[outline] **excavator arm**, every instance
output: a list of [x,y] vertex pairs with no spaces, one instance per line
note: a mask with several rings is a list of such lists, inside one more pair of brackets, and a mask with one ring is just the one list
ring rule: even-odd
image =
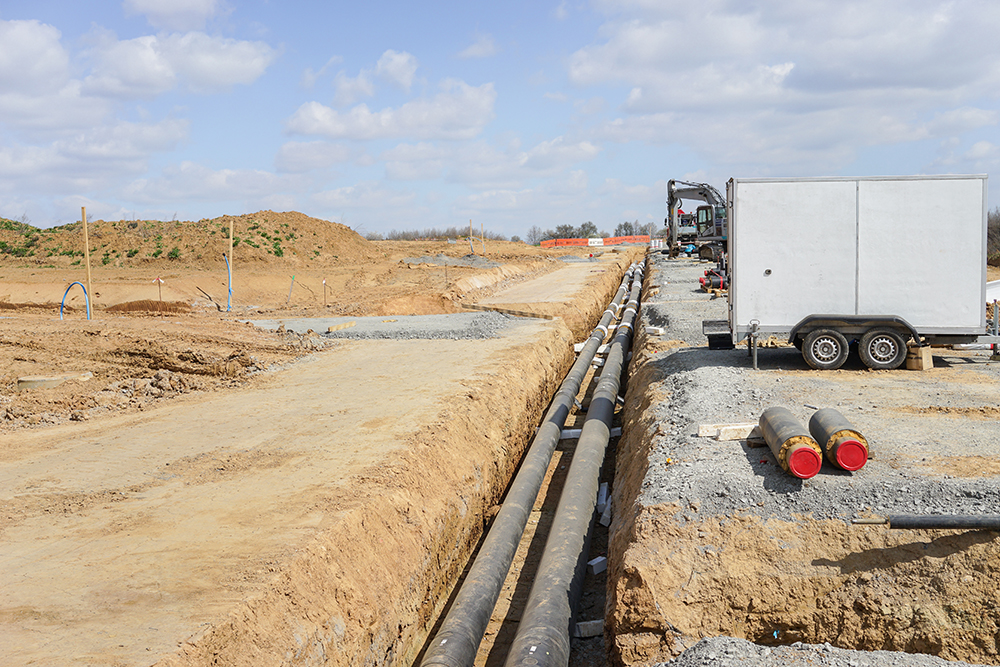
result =
[[679,226],[678,211],[682,200],[697,200],[705,202],[712,208],[712,223],[710,227],[699,225],[698,235],[700,240],[716,240],[725,235],[725,229],[719,230],[716,218],[719,218],[718,210],[724,211],[726,203],[725,199],[718,190],[708,183],[695,183],[671,179],[667,183],[666,188],[667,192],[668,228],[670,232],[670,243],[672,247],[676,244]]

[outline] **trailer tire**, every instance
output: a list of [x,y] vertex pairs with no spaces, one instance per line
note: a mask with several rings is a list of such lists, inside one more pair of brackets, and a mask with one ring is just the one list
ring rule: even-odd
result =
[[907,350],[904,336],[892,328],[876,328],[868,331],[861,337],[859,348],[859,354],[862,361],[866,366],[874,370],[889,370],[898,368],[905,361]]
[[809,333],[805,338],[802,350],[803,357],[811,368],[822,370],[833,370],[841,367],[847,359],[849,350],[848,342],[843,334],[833,329],[818,329]]

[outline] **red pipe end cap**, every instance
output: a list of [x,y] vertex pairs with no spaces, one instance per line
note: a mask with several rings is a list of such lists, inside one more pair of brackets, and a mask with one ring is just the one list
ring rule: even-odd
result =
[[815,450],[810,447],[800,447],[794,451],[789,455],[788,462],[789,469],[794,476],[804,479],[808,479],[815,476],[819,471],[822,465],[822,461],[821,457]]
[[842,468],[849,471],[855,471],[860,469],[866,464],[868,457],[867,449],[858,440],[844,440],[837,449],[836,456],[838,465]]

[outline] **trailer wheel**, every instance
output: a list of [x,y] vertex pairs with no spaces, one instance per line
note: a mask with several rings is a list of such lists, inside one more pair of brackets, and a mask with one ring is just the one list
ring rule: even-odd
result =
[[820,370],[833,370],[841,367],[848,357],[849,345],[844,335],[834,329],[819,329],[809,333],[805,338],[802,350],[803,357],[811,367]]
[[900,333],[893,329],[885,328],[878,328],[867,331],[861,338],[859,348],[860,359],[868,367],[875,370],[889,370],[897,368],[905,361],[907,351],[905,339]]

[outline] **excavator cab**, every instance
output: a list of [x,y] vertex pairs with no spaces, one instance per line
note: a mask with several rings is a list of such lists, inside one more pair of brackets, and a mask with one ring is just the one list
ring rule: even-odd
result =
[[699,239],[721,239],[725,238],[725,222],[726,210],[724,206],[715,206],[708,205],[698,207],[696,211],[698,235]]

